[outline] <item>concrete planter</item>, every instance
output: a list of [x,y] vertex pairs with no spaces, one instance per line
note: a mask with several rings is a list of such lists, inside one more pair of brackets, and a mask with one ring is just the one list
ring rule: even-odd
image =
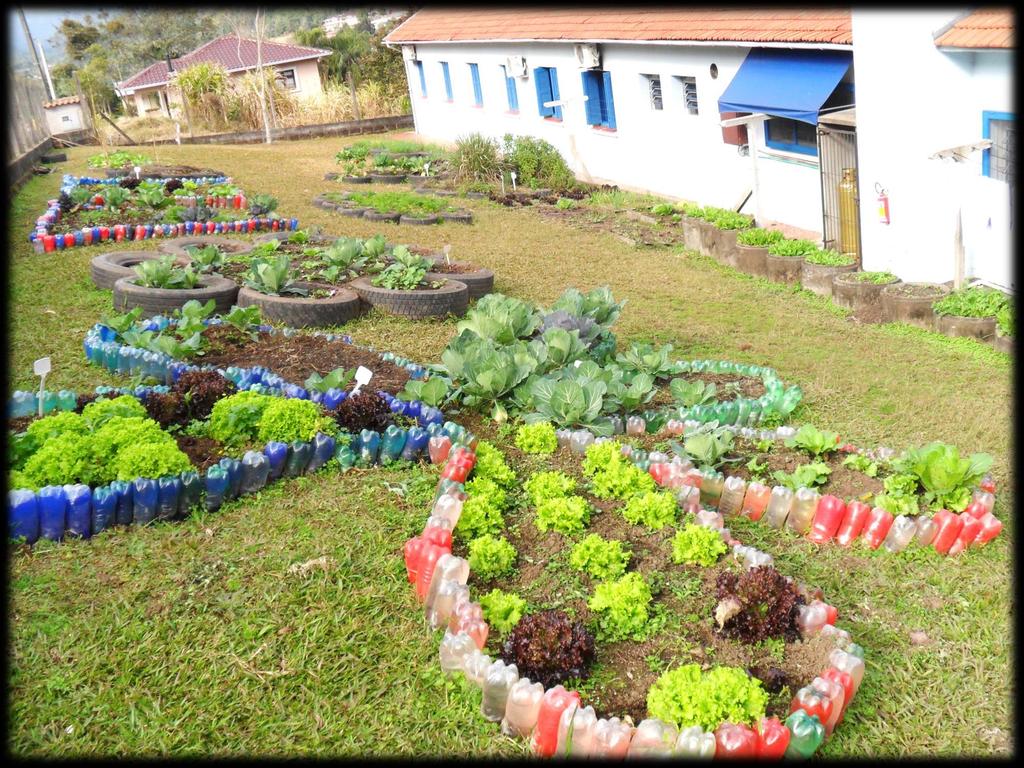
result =
[[720,263],[736,268],[737,264],[736,258],[737,252],[737,242],[738,230],[730,230],[718,229],[716,236],[717,253],[716,257]]
[[683,230],[683,237],[684,247],[689,250],[697,251],[701,251],[701,228],[702,220],[684,215],[680,225]]
[[857,271],[857,265],[853,264],[845,266],[822,265],[810,263],[805,260],[802,265],[800,280],[803,287],[818,295],[831,297],[833,293],[832,287],[834,275],[852,272]]
[[945,285],[929,283],[897,283],[883,288],[881,293],[884,319],[890,322],[905,322],[929,330],[936,330],[935,315],[931,304],[951,292],[951,288]]
[[767,247],[749,246],[737,244],[735,249],[734,266],[741,271],[747,274],[763,277],[767,277],[767,266],[766,262],[767,252]]
[[853,271],[839,273],[833,276],[832,285],[832,299],[838,306],[852,310],[856,314],[860,314],[875,310],[881,311],[881,292],[884,287],[900,282],[897,278],[888,283],[879,284],[854,279],[858,272]]
[[1003,336],[997,330],[996,334],[989,340],[990,344],[999,351],[1003,352],[1010,355],[1014,354],[1014,338],[1009,336]]
[[718,229],[712,223],[701,220],[699,223],[699,241],[700,247],[697,249],[704,255],[717,258],[717,235]]
[[964,317],[952,315],[936,315],[937,330],[945,335],[978,339],[982,341],[987,341],[995,337],[996,321],[994,317],[977,318],[973,317]]
[[766,252],[765,258],[767,277],[774,282],[793,284],[799,283],[804,260],[802,256],[776,256]]

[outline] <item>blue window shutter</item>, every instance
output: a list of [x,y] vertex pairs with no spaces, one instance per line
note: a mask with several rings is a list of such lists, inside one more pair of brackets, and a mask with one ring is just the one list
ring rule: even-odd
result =
[[474,95],[474,102],[476,106],[482,106],[483,103],[481,85],[480,81],[478,64],[474,63],[469,64],[471,76]]
[[422,61],[416,61],[415,63],[418,73],[423,97],[427,97],[427,88],[426,86],[424,69]]
[[537,93],[539,114],[543,117],[553,116],[554,112],[553,108],[543,106],[547,102],[552,101],[551,79],[547,68],[535,68],[533,72],[535,85]]
[[514,78],[507,75],[507,71],[503,66],[503,69],[506,73],[506,85],[508,96],[509,111],[518,112],[519,108],[516,82]]
[[606,120],[604,124],[609,128],[613,130],[617,129],[611,80],[611,76],[609,72],[603,72],[603,105],[606,111],[605,118]]
[[441,62],[445,85],[447,101],[452,101],[453,99],[452,88],[448,63],[446,62]]
[[601,112],[601,103],[599,86],[594,72],[588,71],[581,72],[583,88],[583,92],[587,99],[584,103],[586,122],[590,125],[599,125],[602,123]]
[[[548,69],[550,77],[552,100],[559,101],[560,97],[558,85],[557,72],[556,68],[552,67]],[[553,108],[553,116],[561,121],[562,118],[562,109],[560,105]]]

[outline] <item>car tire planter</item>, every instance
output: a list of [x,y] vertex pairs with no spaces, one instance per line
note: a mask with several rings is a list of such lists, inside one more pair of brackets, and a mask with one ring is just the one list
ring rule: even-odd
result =
[[312,200],[312,204],[316,207],[328,210],[334,210],[338,204],[328,200],[320,194]]
[[444,317],[450,314],[459,317],[464,315],[468,307],[469,293],[465,283],[447,278],[440,289],[411,291],[386,289],[372,285],[370,277],[361,277],[351,282],[350,286],[364,302],[389,314],[411,318]]
[[[135,276],[134,266],[144,261],[159,259],[163,254],[157,251],[121,251],[98,255],[90,261],[90,274],[95,285],[102,290],[113,290],[115,282],[122,278]],[[184,263],[184,259],[179,260]]]
[[370,174],[369,178],[373,183],[388,184],[397,184],[404,183],[407,178],[407,174]]
[[324,174],[324,180],[335,180],[339,178],[340,174],[336,172],[329,172]]
[[397,212],[391,212],[381,213],[371,209],[367,209],[363,214],[364,218],[371,221],[398,223],[401,215]]
[[175,238],[167,240],[160,244],[159,251],[180,256],[189,256],[187,247],[196,247],[201,248],[208,245],[215,245],[223,252],[229,254],[243,253],[251,250],[253,244],[240,240],[232,239],[211,235],[196,235]]
[[762,277],[767,277],[767,267],[766,263],[767,247],[751,246],[737,244],[734,259],[734,265],[737,269],[746,274]]
[[833,279],[835,275],[858,271],[857,263],[845,266],[840,266],[813,264],[804,260],[801,267],[800,282],[803,287],[818,295],[831,298],[833,294]]
[[995,337],[996,321],[994,317],[987,317],[981,318],[950,315],[936,315],[937,331],[949,336],[972,338],[982,341],[987,341]]
[[776,256],[766,252],[765,259],[767,278],[775,282],[793,284],[799,283],[804,259],[799,257]]
[[399,219],[399,224],[412,225],[431,225],[440,223],[441,219],[440,216],[436,215],[425,217],[418,217],[402,214]]
[[[478,268],[474,271],[451,273],[427,272],[424,279],[429,281],[454,279],[466,285],[468,290],[468,296],[470,300],[476,300],[493,291],[494,279],[494,271],[486,268]],[[452,262],[461,267],[468,267],[473,265],[458,262]]]
[[473,220],[473,216],[471,212],[467,210],[458,210],[460,211],[447,212],[443,212],[440,214],[442,219],[447,222],[452,222],[470,224]]
[[360,176],[356,177],[350,176],[345,176],[347,177],[342,177],[342,181],[346,183],[353,184],[369,184],[372,180],[370,176]]
[[[242,286],[238,291],[237,302],[239,307],[258,306],[265,321],[281,322],[290,327],[327,327],[341,325],[357,317],[362,309],[359,297],[352,291],[345,288],[338,289],[333,297],[322,299],[316,299],[300,297],[269,295]],[[298,287],[313,288],[313,284],[297,282]]]
[[884,287],[900,282],[897,277],[888,283],[874,283],[854,279],[859,272],[853,271],[838,273],[832,277],[832,299],[834,303],[841,307],[852,310],[856,314],[881,305],[881,292]]
[[134,283],[134,276],[122,278],[115,282],[113,290],[113,302],[115,310],[123,312],[142,306],[145,316],[168,315],[174,310],[179,309],[189,300],[196,300],[203,304],[213,298],[217,313],[227,313],[235,302],[239,290],[237,285],[231,280],[217,275],[204,275],[199,280],[198,287],[191,289],[175,289],[153,288],[139,286]]
[[935,317],[932,304],[951,292],[951,288],[945,285],[928,283],[897,283],[883,288],[881,293],[884,318],[890,322],[905,322],[929,330],[936,330]]

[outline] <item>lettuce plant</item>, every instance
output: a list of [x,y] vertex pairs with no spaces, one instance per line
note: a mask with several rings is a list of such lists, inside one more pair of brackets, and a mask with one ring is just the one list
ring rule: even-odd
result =
[[585,678],[596,654],[594,639],[581,622],[571,620],[563,610],[545,610],[523,617],[514,627],[503,645],[501,655],[506,663],[516,665],[521,676],[549,688],[573,678],[578,679]]
[[698,726],[711,733],[723,722],[755,726],[764,716],[768,698],[759,679],[750,676],[743,668],[715,666],[703,673],[699,664],[688,664],[668,671],[661,675],[649,689],[647,699],[648,714],[680,728]]
[[263,411],[277,398],[249,391],[243,391],[222,399],[215,404],[210,415],[208,433],[210,437],[228,446],[239,446],[256,439],[259,429],[260,421]]
[[778,469],[771,474],[777,484],[796,490],[802,487],[811,488],[824,484],[831,473],[831,469],[825,462],[814,462],[796,467],[791,474]]
[[465,484],[466,493],[472,498],[480,498],[502,511],[506,510],[508,503],[508,496],[506,490],[493,480],[484,476],[476,475]]
[[849,455],[843,460],[842,465],[864,474],[870,477],[877,477],[879,469],[878,462],[865,455],[853,453]]
[[666,378],[679,371],[679,364],[670,362],[669,356],[673,348],[672,344],[665,344],[659,349],[655,349],[651,344],[634,342],[627,351],[616,356],[616,360],[623,368],[650,375],[656,378]]
[[573,495],[546,499],[537,505],[535,523],[538,530],[542,532],[552,529],[565,535],[570,535],[584,531],[590,519],[590,506],[583,497]]
[[674,495],[668,491],[650,491],[630,497],[622,511],[623,517],[630,523],[635,525],[641,524],[650,529],[659,530],[667,525],[674,523],[678,512],[678,506]]
[[476,462],[473,472],[473,478],[480,477],[489,479],[501,487],[507,490],[512,488],[516,481],[516,474],[507,463],[503,453],[490,442],[481,440],[477,445],[476,456]]
[[526,482],[524,488],[533,505],[538,506],[545,501],[556,498],[564,497],[572,493],[576,488],[576,480],[560,471],[544,471],[533,474]]
[[588,601],[588,608],[597,615],[598,635],[600,639],[612,642],[629,639],[640,641],[646,639],[650,631],[648,607],[653,598],[649,586],[640,573],[630,572],[616,580],[599,583]]
[[799,606],[803,603],[796,586],[772,566],[760,566],[738,573],[726,570],[719,575],[716,586],[719,604],[715,611],[715,618],[723,634],[749,644],[757,643],[769,638],[784,638],[791,641],[799,638],[799,632],[796,622]]
[[630,559],[630,554],[621,541],[604,539],[599,534],[590,534],[574,546],[570,553],[569,564],[574,568],[586,573],[596,580],[604,581],[621,577],[624,573]]
[[468,560],[471,572],[481,579],[485,581],[506,575],[513,570],[517,554],[515,548],[503,537],[499,538],[489,533],[471,540],[468,546]]
[[276,441],[288,443],[299,440],[304,441],[310,440],[319,432],[332,435],[338,430],[335,422],[329,417],[325,415],[320,405],[309,400],[294,398],[273,397],[271,402],[263,410],[259,420],[258,439],[262,442]]
[[591,491],[595,497],[602,499],[626,499],[640,492],[653,492],[656,488],[656,484],[650,474],[640,469],[621,454],[621,445],[616,442],[608,442],[590,446],[587,450],[583,465],[584,474],[590,479]]
[[539,455],[551,455],[557,450],[557,439],[554,428],[549,422],[539,422],[532,424],[525,424],[516,431],[515,443],[518,448],[525,453]]
[[124,395],[115,398],[97,400],[84,407],[81,416],[83,421],[90,429],[95,430],[102,426],[115,417],[123,417],[128,418],[132,417],[145,418],[147,414],[145,408],[138,399],[128,395]]
[[502,511],[490,500],[482,496],[471,497],[463,504],[462,511],[454,530],[454,534],[463,541],[468,541],[487,534],[495,535],[501,532],[505,525]]
[[897,471],[917,477],[924,491],[923,501],[931,510],[943,508],[956,512],[962,512],[970,502],[972,490],[988,471],[993,461],[989,454],[977,453],[961,459],[958,449],[954,446],[937,441],[920,448],[908,450],[904,457],[892,464]]
[[884,492],[876,496],[874,500],[874,505],[882,508],[894,515],[916,516],[921,512],[918,497],[919,487],[916,475],[896,473],[888,476],[883,481]]
[[487,594],[480,597],[479,602],[485,619],[491,628],[502,634],[508,633],[521,620],[526,608],[526,601],[514,593],[507,593],[499,589],[495,589]]
[[432,407],[438,407],[446,401],[450,392],[449,382],[443,377],[436,375],[424,380],[415,380],[411,379],[406,382],[404,389],[397,394],[397,398],[408,401],[418,400]]
[[718,531],[709,527],[688,523],[685,527],[677,532],[672,541],[673,561],[678,564],[686,564],[699,565],[707,567],[714,565],[720,556],[726,552],[728,548]]
[[821,457],[838,449],[839,441],[839,435],[835,432],[820,430],[809,424],[805,424],[791,437],[785,441],[785,445],[803,450],[815,458]]

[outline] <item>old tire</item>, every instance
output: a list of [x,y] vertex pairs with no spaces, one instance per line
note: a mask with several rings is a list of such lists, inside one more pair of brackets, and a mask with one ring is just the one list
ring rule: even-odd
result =
[[334,210],[338,204],[325,198],[322,195],[318,195],[311,201],[314,206],[320,208],[328,210]]
[[345,176],[347,177],[342,177],[342,181],[346,183],[353,184],[369,184],[372,180],[370,176],[361,176],[357,177],[349,176]]
[[329,172],[324,174],[324,180],[335,180],[339,178],[340,174],[336,172]]
[[206,275],[200,278],[198,287],[191,289],[173,289],[149,288],[136,285],[133,281],[135,276],[122,278],[115,282],[113,290],[114,308],[122,313],[140,305],[143,309],[143,316],[168,315],[175,310],[180,308],[187,302],[194,299],[204,304],[212,298],[215,302],[215,312],[219,314],[228,312],[235,302],[239,289],[233,281],[218,275]]
[[440,216],[436,215],[428,217],[418,217],[405,215],[401,215],[399,219],[399,224],[416,225],[431,225],[439,223],[441,221]]
[[447,222],[451,222],[469,224],[473,223],[473,216],[471,212],[466,210],[458,210],[460,211],[447,212],[443,212],[440,214],[442,219]]
[[415,291],[394,290],[373,286],[369,277],[361,277],[353,281],[350,286],[364,302],[389,314],[411,318],[444,317],[450,314],[460,317],[464,315],[468,307],[468,289],[465,283],[447,278],[444,286],[435,290]]
[[224,253],[232,254],[243,253],[251,250],[252,244],[245,241],[229,238],[219,235],[188,235],[167,240],[160,244],[159,250],[164,253],[169,253],[179,256],[190,256],[186,248],[190,246],[201,247],[208,245],[215,245]]
[[[105,290],[112,290],[117,280],[126,277],[134,277],[135,273],[133,267],[144,261],[158,259],[167,254],[156,251],[121,251],[101,254],[93,258],[90,263],[90,271],[92,279],[97,288]],[[177,260],[183,265],[186,260]]]
[[[281,322],[290,327],[327,327],[341,325],[357,317],[361,309],[360,297],[354,292],[346,288],[339,288],[333,297],[322,299],[268,295],[242,286],[238,291],[237,304],[242,307],[258,306],[265,321]],[[314,288],[312,283],[296,282],[299,287]]]
[[368,220],[378,222],[388,222],[397,223],[400,218],[400,214],[397,212],[391,212],[381,213],[371,209],[367,209],[363,214],[363,217]]
[[[428,272],[424,279],[428,281],[433,281],[441,279],[454,280],[464,283],[467,287],[470,300],[476,300],[493,291],[494,279],[494,271],[487,268],[479,268],[471,272],[448,273]],[[460,266],[474,266],[467,264],[454,262]]]
[[335,208],[335,212],[343,216],[354,218],[364,217],[366,213],[370,211],[370,209],[359,207],[349,207],[339,206]]
[[370,174],[369,178],[373,183],[388,184],[400,184],[405,182],[407,178],[407,174]]

